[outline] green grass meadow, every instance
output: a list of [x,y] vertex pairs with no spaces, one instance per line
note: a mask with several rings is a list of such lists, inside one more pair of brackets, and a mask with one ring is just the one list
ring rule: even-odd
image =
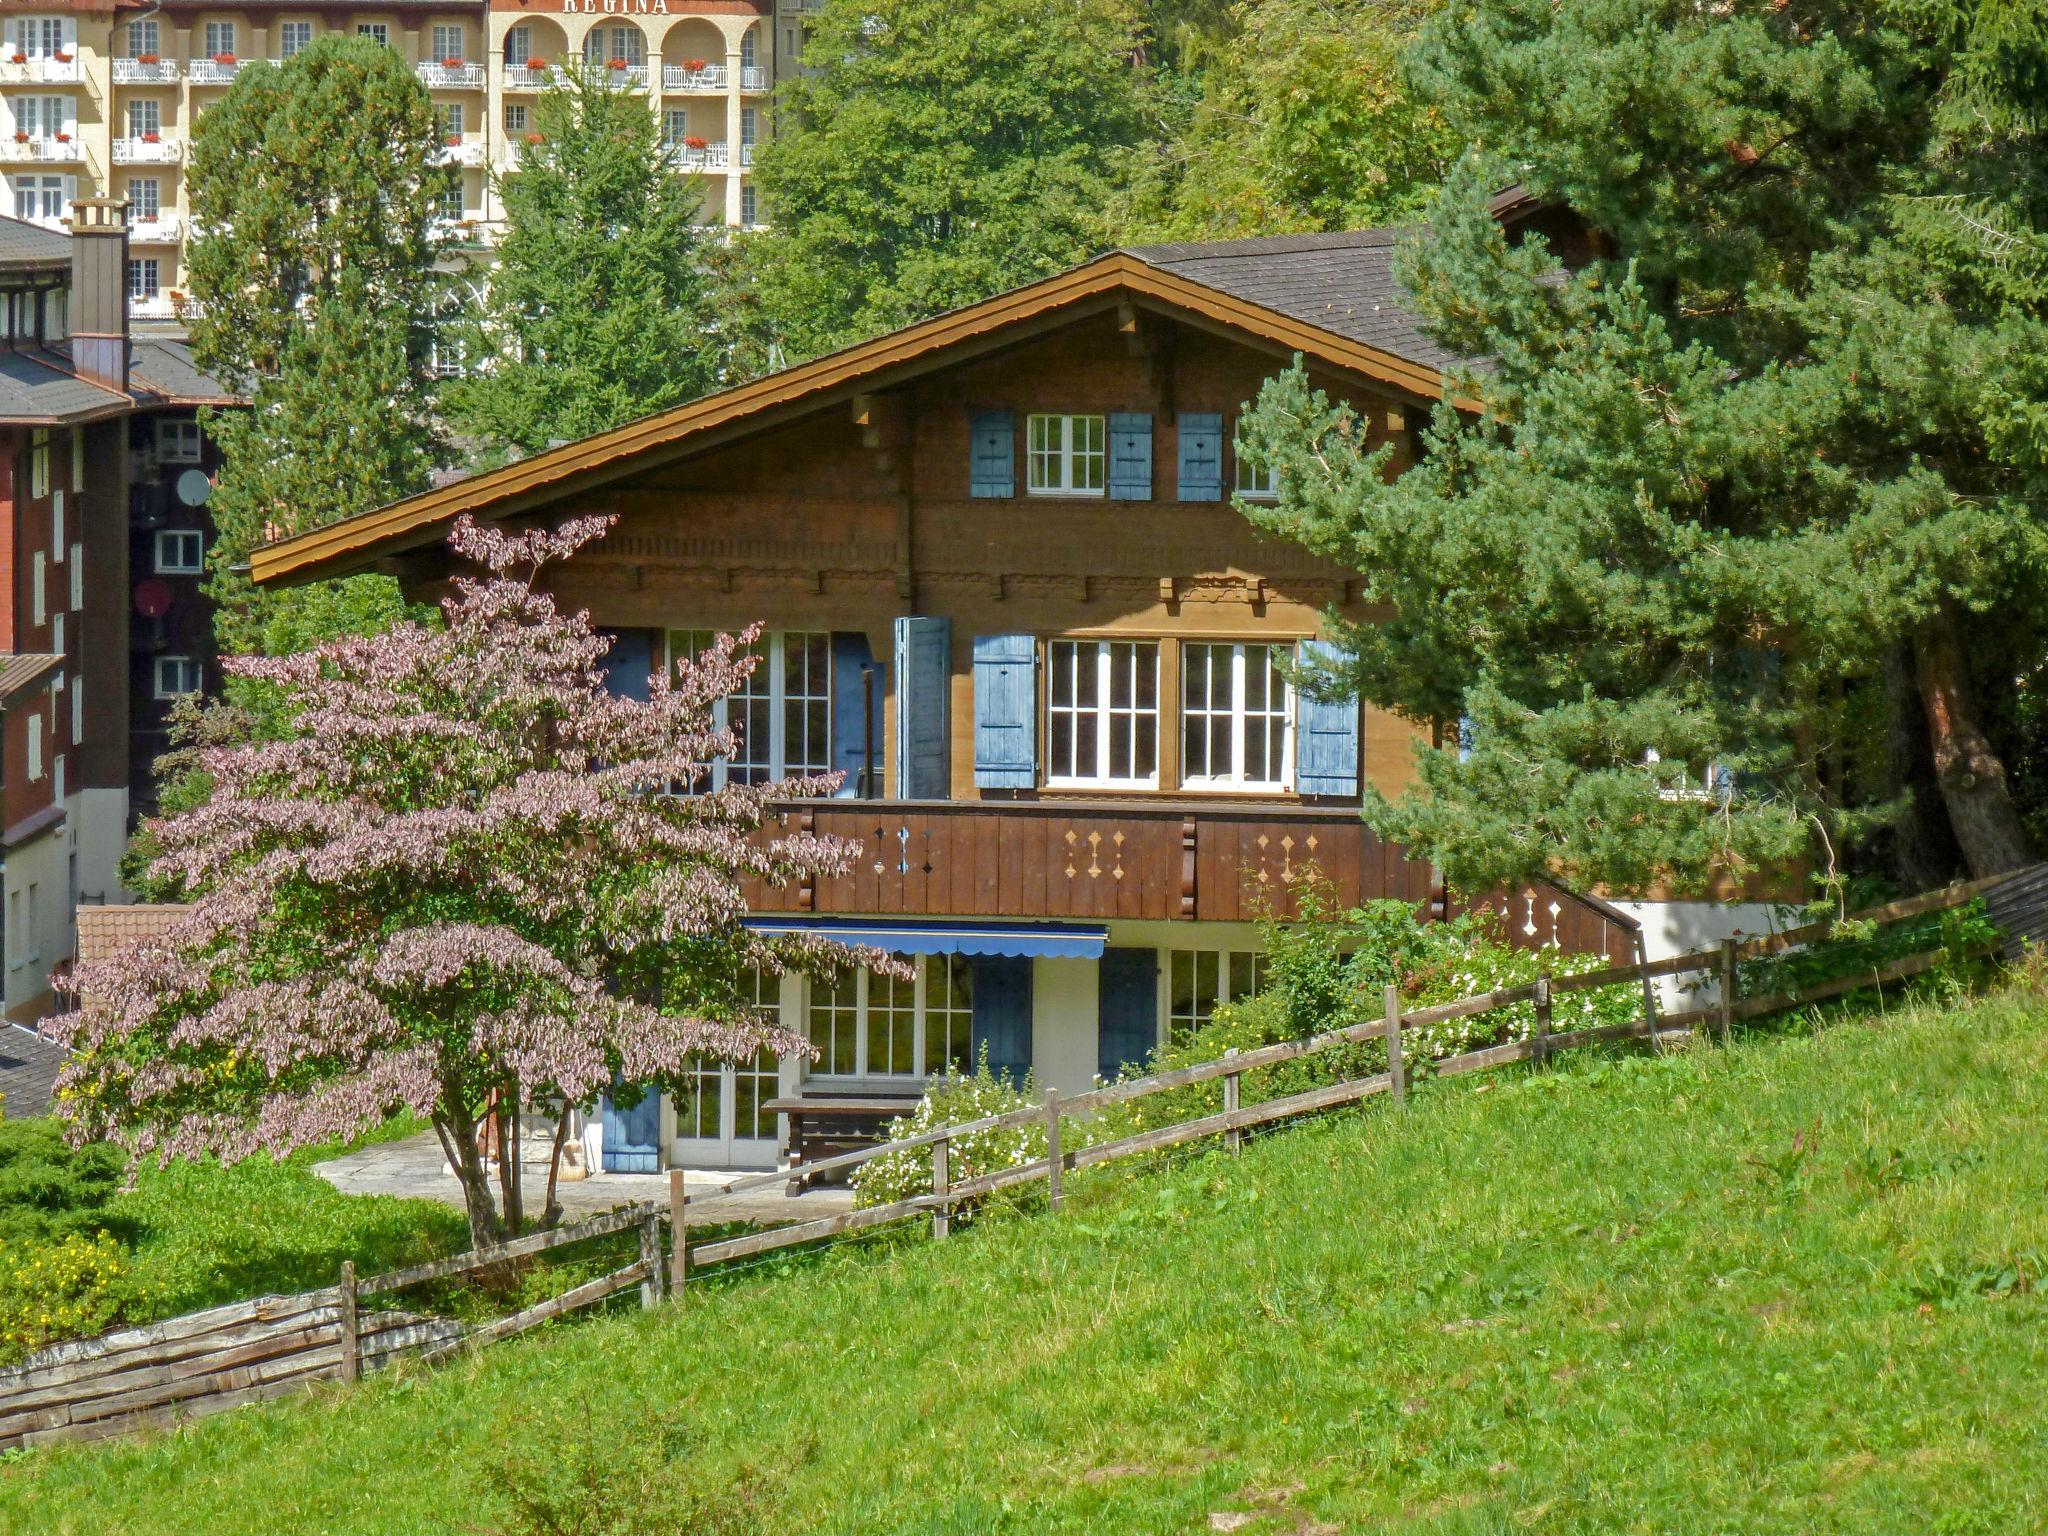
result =
[[0,1464],[0,1530],[44,1533],[417,1532],[736,1533],[1194,1532],[1229,1512],[1246,1531],[2016,1532],[2048,1529],[2048,1307],[2036,1282],[2048,1245],[2048,998],[2018,988],[1972,1004],[1919,1007],[1664,1056],[1616,1055],[1420,1088],[1400,1114],[1381,1103],[1167,1168],[1075,1179],[1063,1214],[993,1217],[941,1246],[897,1237],[695,1282],[681,1305],[567,1325],[461,1363],[231,1414],[142,1442],[31,1453]]

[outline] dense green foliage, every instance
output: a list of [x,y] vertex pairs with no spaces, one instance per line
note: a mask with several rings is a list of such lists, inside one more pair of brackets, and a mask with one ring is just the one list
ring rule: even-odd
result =
[[515,168],[493,177],[506,219],[463,355],[472,372],[444,392],[451,418],[463,431],[488,443],[534,453],[554,442],[580,439],[702,394],[715,379],[700,244],[694,231],[705,193],[701,179],[678,177],[668,164],[655,120],[644,101],[580,71],[539,96]]
[[312,1164],[340,1150],[337,1146],[310,1150],[280,1162],[255,1157],[233,1166],[188,1162],[138,1170],[133,1190],[121,1190],[127,1158],[109,1144],[67,1147],[55,1119],[0,1122],[0,1359],[46,1343],[258,1295],[331,1284],[345,1258],[369,1273],[459,1251],[468,1231],[460,1209],[435,1202],[342,1194],[312,1171]]
[[2048,1519],[2048,1431],[2037,1406],[2048,1350],[2041,1291],[2048,1078],[2015,1068],[2048,1052],[2048,1009],[2018,992],[1963,1009],[1892,1009],[1887,1020],[1667,1055],[1567,1056],[1553,1070],[1421,1086],[1401,1116],[1376,1103],[1144,1181],[1074,1178],[1062,1216],[987,1222],[940,1248],[912,1238],[693,1282],[681,1305],[496,1348],[468,1364],[204,1422],[172,1438],[38,1455],[0,1478],[0,1522],[60,1535],[233,1529],[257,1508],[273,1532],[407,1533],[444,1523],[450,1507],[506,1533],[645,1531],[657,1511],[696,1531],[1128,1532],[1200,1529],[1212,1512],[1265,1513],[1267,1529],[1798,1531],[2025,1531]]
[[[2010,634],[2042,635],[2048,457],[2048,181],[2038,83],[2048,71],[2048,24],[2035,6],[1738,4],[1710,8],[1621,0],[1456,0],[1425,25],[1409,74],[1474,152],[1448,184],[1406,272],[1439,337],[1489,365],[1466,382],[1486,406],[1479,418],[1439,411],[1422,440],[1423,460],[1388,484],[1389,453],[1294,375],[1268,387],[1249,435],[1282,473],[1280,505],[1250,515],[1361,570],[1395,619],[1351,630],[1340,685],[1423,721],[1471,723],[1469,754],[1425,753],[1417,793],[1368,806],[1378,830],[1416,845],[1474,888],[1547,867],[1574,881],[1696,886],[1820,846],[1823,866],[1913,806],[1977,874],[2023,862],[2031,851],[1976,695],[2012,690]],[[1579,216],[1597,234],[1594,260],[1570,270],[1540,237],[1517,243],[1487,213],[1488,195],[1510,180]],[[1947,871],[1921,860],[1913,884]]]
[[959,306],[1070,266],[1105,243],[1105,206],[1118,182],[1118,160],[1140,137],[1139,14],[1127,0],[1049,7],[1024,0],[834,0],[817,16],[803,54],[809,74],[786,87],[781,132],[759,148],[756,164],[763,214],[775,233],[755,243],[756,273],[764,301],[791,357],[803,357]]
[[196,232],[189,248],[192,346],[201,364],[251,399],[250,409],[214,412],[207,423],[226,460],[209,508],[217,534],[209,560],[222,651],[283,654],[316,637],[380,628],[401,610],[395,585],[369,577],[280,594],[256,594],[240,567],[255,546],[375,506],[424,487],[441,449],[430,411],[427,360],[440,286],[430,219],[453,173],[436,163],[441,146],[428,93],[397,52],[366,39],[335,34],[322,37],[281,65],[252,61],[195,125],[188,189]]

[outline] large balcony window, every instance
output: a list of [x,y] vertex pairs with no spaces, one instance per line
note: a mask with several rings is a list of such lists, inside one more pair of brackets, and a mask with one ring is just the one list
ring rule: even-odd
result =
[[1211,1019],[1219,1003],[1239,1001],[1256,993],[1265,980],[1266,958],[1262,953],[1243,951],[1172,950],[1168,955],[1168,1042],[1179,1045]]
[[1048,784],[1053,787],[1157,788],[1159,725],[1158,669],[1159,647],[1155,641],[1054,641],[1048,645]]
[[[820,775],[832,771],[831,710],[831,634],[790,631],[765,633],[755,644],[756,666],[739,691],[716,706],[716,723],[734,733],[738,741],[733,756],[713,766],[713,787],[729,783],[762,783],[785,777]],[[707,650],[715,635],[709,630],[673,630],[668,633],[668,665]]]
[[1182,646],[1182,777],[1186,787],[1267,791],[1288,789],[1292,754],[1292,695],[1279,664],[1291,647],[1258,644],[1190,643]]

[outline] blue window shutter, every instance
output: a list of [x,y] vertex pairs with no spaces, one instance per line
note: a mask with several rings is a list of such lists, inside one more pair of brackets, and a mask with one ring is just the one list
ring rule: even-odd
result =
[[1030,957],[981,955],[973,958],[972,985],[972,1066],[977,1066],[985,1048],[991,1072],[1020,1088],[1032,1065],[1032,989],[1033,961]]
[[977,635],[973,648],[975,716],[975,781],[978,787],[1026,789],[1036,787],[1037,649],[1034,637],[1027,635]]
[[648,699],[656,652],[657,632],[651,629],[629,628],[602,631],[611,637],[613,644],[600,665],[603,687],[607,693],[644,701]]
[[[1296,790],[1303,795],[1356,795],[1359,791],[1359,704],[1356,698],[1318,700],[1300,691],[1297,704],[1297,743]],[[1334,661],[1339,653],[1328,641],[1303,641],[1300,659],[1305,667],[1316,661]]]
[[897,712],[896,751],[896,795],[902,799],[944,799],[950,795],[950,620],[936,617],[901,617],[895,621],[894,648]]
[[971,420],[971,456],[970,495],[976,498],[1007,498],[1015,495],[1015,434],[1013,414],[1007,410],[986,410],[973,413]]
[[1158,1034],[1158,955],[1155,949],[1105,948],[1098,970],[1098,1072],[1104,1079],[1115,1080],[1126,1066],[1144,1063],[1156,1047]]
[[1179,464],[1178,499],[1182,501],[1219,501],[1223,499],[1222,466],[1222,415],[1215,413],[1181,413],[1177,425]]
[[1111,500],[1152,500],[1152,419],[1148,414],[1123,412],[1109,414],[1106,424],[1108,443],[1108,495]]
[[[602,1129],[601,1158],[603,1171],[621,1173],[654,1173],[660,1170],[660,1094],[651,1087],[630,1090],[615,1081],[612,1091],[603,1096],[600,1112]],[[622,1107],[617,1099],[634,1099],[630,1107]]]
[[[844,776],[834,798],[866,798],[871,791],[867,773],[873,773],[873,791],[879,794],[885,743],[883,716],[887,679],[875,661],[865,632],[835,632],[832,636],[831,716],[832,766]],[[870,738],[862,719],[863,671],[872,674],[872,764],[866,759]]]

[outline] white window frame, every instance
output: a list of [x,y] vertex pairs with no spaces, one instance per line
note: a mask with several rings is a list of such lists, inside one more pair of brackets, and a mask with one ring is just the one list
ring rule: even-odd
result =
[[27,732],[28,777],[31,782],[40,781],[44,775],[44,730],[41,706],[38,704],[32,707],[28,715]]
[[125,193],[135,218],[139,220],[152,220],[160,215],[162,206],[161,183],[159,178],[152,176],[132,176],[126,179]]
[[213,60],[224,54],[239,58],[237,27],[236,22],[215,20],[203,23],[202,39],[204,60]]
[[[852,1071],[832,1071],[833,1053],[829,1041],[808,1075],[813,1082],[885,1081],[903,1083],[927,1081],[951,1065],[970,1072],[974,1069],[972,1025],[972,955],[935,954],[909,957],[917,969],[911,988],[912,1032],[908,1070],[877,1070],[872,1047],[881,1036],[870,1029],[880,1002],[876,988],[901,984],[894,978],[878,978],[864,968],[843,974],[836,986],[814,979],[807,984],[803,1027],[810,1038],[815,1010],[828,1006],[843,1015],[850,1011],[854,1038]],[[933,1027],[939,1022],[959,1039],[959,1054],[933,1059]],[[956,976],[967,978],[965,1007],[950,1006],[946,980]],[[838,998],[841,989],[850,986],[854,992],[851,1001]]]
[[[1264,951],[1223,949],[1170,949],[1162,972],[1165,984],[1165,1031],[1162,1044],[1178,1043],[1210,1020],[1217,1006],[1253,995],[1263,984],[1269,960]],[[1188,984],[1185,1005],[1180,994],[1184,977]]]
[[204,532],[198,529],[163,529],[156,533],[154,543],[154,569],[156,574],[187,575],[202,574],[204,569]]
[[1270,465],[1262,464],[1247,455],[1240,444],[1233,443],[1235,493],[1239,498],[1250,501],[1271,501],[1277,499],[1277,474]]
[[459,24],[437,23],[431,26],[430,37],[432,50],[431,61],[437,65],[450,58],[466,62],[466,29]]
[[126,30],[127,59],[138,59],[146,55],[162,56],[160,22],[153,18],[146,18],[127,23]]
[[[716,726],[743,732],[735,756],[713,764],[713,788],[723,787],[737,775],[739,782],[748,783],[832,772],[832,657],[829,631],[765,631],[757,643],[762,658],[747,681],[746,692],[718,701],[713,710]],[[672,629],[665,633],[664,663],[672,676],[674,665],[706,648],[714,632],[702,629]],[[750,706],[766,703],[769,743],[765,752],[756,751],[759,743],[746,739],[743,728]],[[808,674],[810,646],[822,643],[824,662],[821,677],[792,677],[791,643],[805,647],[802,670]],[[824,703],[822,741],[809,741],[809,704]],[[804,705],[804,737],[792,753],[790,716],[794,705]],[[801,685],[800,691],[791,693],[792,681]]]
[[1106,417],[1098,414],[1033,414],[1027,417],[1027,492],[1033,495],[1098,498],[1106,496],[1107,474],[1107,444]]
[[357,22],[355,29],[356,36],[370,39],[382,46],[390,47],[390,33],[389,24],[385,22]]
[[197,419],[181,418],[162,418],[156,424],[156,447],[158,461],[164,463],[200,463],[203,455],[203,431]]
[[451,137],[459,138],[466,133],[466,113],[464,104],[457,102],[434,104],[437,132],[444,140]]
[[[171,701],[204,691],[203,668],[196,658],[186,655],[171,654],[156,656],[152,669],[152,695],[158,701]],[[166,676],[175,667],[178,675],[173,679]],[[177,686],[187,682],[191,686]]]
[[[1163,712],[1159,695],[1160,641],[1149,639],[1056,639],[1047,642],[1046,785],[1053,788],[1155,789],[1159,787],[1159,751]],[[1130,772],[1141,758],[1142,721],[1149,716],[1152,725],[1149,773]],[[1113,737],[1119,716],[1129,720],[1129,746],[1120,764],[1115,760]],[[1070,748],[1062,765],[1055,754],[1055,728],[1062,717],[1067,718]],[[1083,755],[1081,721],[1094,718],[1093,753]],[[1127,675],[1130,703],[1114,703],[1120,668]],[[1138,704],[1147,661],[1150,669],[1150,707]],[[1092,679],[1093,699],[1083,703],[1083,682]],[[1070,685],[1065,691],[1070,702],[1059,704],[1062,674]],[[1094,756],[1092,767],[1083,761],[1084,755]]]
[[161,135],[163,112],[161,102],[154,98],[142,97],[130,99],[126,104],[125,122],[127,138],[141,140],[152,134]]
[[524,69],[528,59],[534,57],[531,27],[525,23],[508,29],[503,40],[504,64],[507,68]]
[[[1182,787],[1190,790],[1232,792],[1289,792],[1293,785],[1296,713],[1295,691],[1274,661],[1292,658],[1293,647],[1282,642],[1182,641],[1179,713]],[[1266,663],[1266,686],[1279,688],[1279,710],[1271,708],[1271,698],[1255,715],[1270,727],[1277,722],[1281,732],[1279,778],[1254,777],[1247,773],[1247,742],[1254,713],[1249,707],[1255,660]],[[1191,721],[1227,720],[1227,772],[1192,772],[1188,737]],[[1189,687],[1195,671],[1190,665],[1190,652],[1203,650],[1212,663],[1220,659],[1229,674],[1224,680],[1227,695],[1219,700],[1213,689],[1200,704],[1190,698]]]
[[315,34],[314,24],[311,20],[298,19],[281,22],[279,32],[281,60],[289,59],[310,46]]
[[530,117],[527,104],[523,102],[506,102],[503,107],[502,120],[505,132],[511,136],[522,136],[528,132]]
[[131,257],[128,262],[127,289],[131,301],[152,301],[162,293],[161,267],[160,259],[152,257]]
[[14,216],[26,222],[51,223],[66,217],[75,178],[56,174],[33,173],[12,177],[13,208]]

